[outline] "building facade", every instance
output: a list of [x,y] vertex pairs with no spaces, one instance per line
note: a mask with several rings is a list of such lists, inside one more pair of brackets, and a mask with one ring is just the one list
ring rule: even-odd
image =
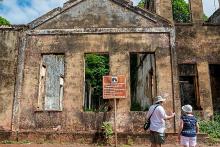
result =
[[[191,104],[201,117],[208,119],[213,116],[214,112],[219,112],[220,92],[219,94],[220,44],[219,13],[217,12],[205,23],[203,19],[202,0],[190,1],[191,23],[175,23],[173,19],[171,0],[165,0],[155,1],[148,10],[135,7],[128,1],[120,0],[70,0],[61,8],[57,8],[28,24],[24,26],[5,27],[0,29],[0,58],[1,64],[0,75],[1,79],[0,92],[0,127],[3,132],[9,132],[10,136],[18,139],[27,138],[36,140],[48,138],[48,134],[55,138],[75,140],[80,134],[92,136],[101,129],[102,122],[109,121],[114,125],[114,113],[113,109],[103,112],[85,111],[84,107],[86,99],[85,92],[85,56],[90,53],[103,54],[109,56],[109,75],[124,75],[126,79],[126,98],[117,100],[117,133],[134,134],[145,133],[142,127],[145,120],[146,111],[130,111],[134,99],[143,107],[153,104],[153,97],[161,95],[167,98],[165,106],[167,113],[175,111],[177,115],[174,119],[167,122],[167,133],[175,133],[181,111],[181,104]],[[133,79],[131,61],[133,56],[136,60],[136,86],[132,83]],[[112,99],[108,103],[114,107]]]

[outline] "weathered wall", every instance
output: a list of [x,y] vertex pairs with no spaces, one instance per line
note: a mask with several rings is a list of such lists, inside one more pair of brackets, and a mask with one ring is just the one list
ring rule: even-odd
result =
[[[68,5],[64,7],[61,14],[54,17],[38,27],[37,29],[62,29],[85,28],[116,28],[121,27],[119,28],[140,27],[150,27],[163,26],[168,24],[166,20],[162,19],[162,18],[151,13],[144,12],[137,8],[124,4],[124,2],[115,0],[116,2],[113,0],[90,0],[92,1],[86,0],[88,1],[83,1],[74,5],[74,7],[68,8]],[[158,19],[163,20],[158,22]],[[39,20],[33,23],[38,23]],[[138,12],[141,15],[137,15]]]
[[[152,54],[145,54],[144,56],[143,54],[139,56],[138,60],[139,60],[138,66],[137,81],[138,79],[137,84],[136,90],[137,92],[137,101],[140,102],[142,108],[144,109],[150,106],[153,102],[154,101],[152,101],[155,96],[154,93],[153,93],[155,89],[156,88],[154,84],[153,85],[151,84],[156,82],[154,81],[154,77],[150,77],[150,73],[151,71],[154,75],[155,69],[155,64],[154,55]],[[153,91],[152,90],[153,88]]]
[[202,0],[190,0],[189,3],[190,1],[191,12],[192,18],[192,22],[195,23],[202,23],[203,21],[203,5]]
[[172,6],[171,0],[155,0],[156,2],[156,13],[164,18],[165,18],[171,22],[173,22],[173,19]]
[[19,32],[12,29],[0,29],[0,82],[0,123],[0,130],[11,130],[12,114],[13,104],[14,92],[15,78],[17,66],[18,45],[18,40]]
[[177,56],[178,64],[185,63],[190,63],[197,64],[199,88],[200,98],[200,102],[202,107],[204,111],[205,117],[210,116],[211,116],[213,112],[211,90],[209,72],[209,64],[220,64],[220,47],[219,49],[220,43],[220,33],[219,26],[215,26],[193,25],[187,25],[189,26],[183,25],[178,25],[180,26],[176,26],[176,44]]
[[[169,39],[168,34],[136,33],[131,33],[129,34],[94,34],[56,35],[28,36],[25,52],[24,78],[23,89],[23,93],[21,102],[20,127],[21,130],[51,130],[60,125],[62,130],[77,131],[96,130],[100,125],[100,121],[106,118],[101,114],[83,112],[83,97],[84,75],[84,54],[92,52],[109,53],[110,61],[110,74],[115,75],[125,75],[127,79],[127,98],[118,100],[117,103],[117,112],[118,130],[119,132],[134,131],[143,131],[142,126],[145,117],[140,117],[140,121],[138,123],[133,117],[139,117],[130,113],[130,90],[129,81],[130,77],[129,70],[129,52],[150,52],[155,53],[156,57],[157,85],[157,94],[164,95],[164,94],[169,95],[166,106],[169,111],[173,111],[172,80],[170,50]],[[38,86],[41,55],[44,53],[63,53],[65,56],[64,93],[63,104],[63,112],[52,112],[38,111],[37,108]],[[113,115],[109,114],[107,118],[113,121]],[[170,122],[169,128],[173,127],[171,122]],[[143,111],[140,116],[144,115]],[[171,128],[170,131],[174,131]]]

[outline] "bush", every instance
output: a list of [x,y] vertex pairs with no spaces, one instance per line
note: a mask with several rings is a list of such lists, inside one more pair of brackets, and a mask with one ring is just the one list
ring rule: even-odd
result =
[[205,133],[207,133],[209,137],[212,141],[216,142],[220,141],[220,116],[219,114],[215,114],[214,117],[214,119],[212,120],[203,120],[199,121],[200,131],[200,132]]
[[103,122],[102,126],[101,126],[103,130],[104,135],[105,135],[106,140],[107,139],[111,137],[112,137],[113,133],[113,128],[110,122]]
[[112,138],[113,140],[113,135],[114,131],[113,133],[113,128],[110,122],[103,122],[101,128],[102,128],[102,132],[104,139],[101,141],[105,141],[103,143],[106,145],[111,145],[113,142]]

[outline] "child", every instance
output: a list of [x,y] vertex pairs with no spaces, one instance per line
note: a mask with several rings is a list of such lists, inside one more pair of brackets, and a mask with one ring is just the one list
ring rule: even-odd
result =
[[181,117],[179,129],[179,135],[178,137],[181,145],[183,145],[185,147],[195,147],[197,143],[197,139],[196,137],[199,130],[199,128],[197,120],[193,114],[192,113],[192,106],[190,105],[184,105],[182,108],[182,109],[184,113]]

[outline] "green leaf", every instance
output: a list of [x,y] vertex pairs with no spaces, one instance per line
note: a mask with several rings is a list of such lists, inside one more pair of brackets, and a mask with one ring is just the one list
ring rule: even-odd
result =
[[4,18],[0,16],[0,25],[5,25],[9,26],[10,25],[9,21]]

